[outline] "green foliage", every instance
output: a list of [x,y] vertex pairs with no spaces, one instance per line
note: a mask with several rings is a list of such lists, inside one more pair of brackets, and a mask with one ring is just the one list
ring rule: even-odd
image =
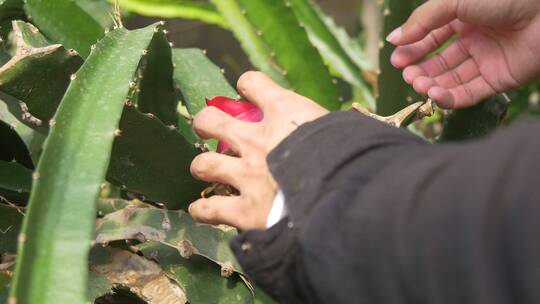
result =
[[[238,94],[230,85],[219,67],[218,67],[208,59],[202,50],[198,49],[173,49],[174,77],[178,90],[180,90],[189,115],[193,117],[206,106],[206,100],[218,96],[224,96],[236,99]],[[180,117],[179,124],[183,126],[183,134],[185,137],[192,138],[192,141],[198,141],[196,135],[194,135],[190,124],[186,121],[185,117]],[[207,140],[206,143],[211,150],[215,150],[217,146],[217,141],[213,140]]]
[[389,43],[385,41],[386,36],[392,31],[402,25],[414,10],[422,2],[417,0],[385,0],[382,8],[383,20],[383,30],[381,40],[382,48],[380,52],[380,58],[379,63],[380,67],[380,71],[378,84],[377,113],[383,116],[391,115],[405,107],[411,102],[421,100],[417,94],[413,93],[411,87],[403,80],[401,71],[393,67],[390,62],[390,58],[395,47]]
[[[14,21],[13,26],[16,43],[16,53],[13,58],[0,68],[0,96],[8,105],[13,114],[24,123],[42,132],[46,132],[48,120],[53,116],[70,82],[70,75],[76,72],[83,62],[76,52],[68,50],[57,44],[51,46],[33,25],[19,21]],[[27,109],[32,109],[31,114]]]
[[212,2],[227,21],[230,24],[235,25],[230,28],[254,66],[261,71],[266,73],[276,82],[285,87],[290,87],[289,83],[287,79],[284,75],[283,68],[279,66],[271,49],[258,33],[246,16],[244,11],[241,7],[237,0],[211,0]]
[[175,72],[174,77],[177,84],[182,93],[186,107],[191,115],[195,115],[204,108],[206,107],[206,99],[211,99],[217,96],[224,96],[236,99],[238,94],[228,82],[219,68],[209,60],[200,49],[173,49],[173,58],[175,66]]
[[195,223],[184,211],[169,211],[153,208],[126,208],[110,214],[99,220],[96,235],[96,242],[106,244],[113,241],[133,239],[141,241],[155,241],[176,249],[182,257],[189,258],[193,255],[199,255],[213,261],[222,267],[222,276],[229,277],[234,272],[239,272],[240,268],[227,243],[237,234],[236,229],[228,228],[222,228]]
[[[121,119],[119,128],[122,136],[118,136],[114,142],[107,178],[117,185],[126,187],[131,191],[148,199],[162,203],[171,208],[179,208],[184,207],[197,197],[205,185],[194,180],[189,173],[189,165],[194,156],[198,154],[198,150],[170,127],[163,125],[153,114],[172,125],[176,122],[178,115],[176,109],[177,100],[172,78],[171,50],[162,31],[158,31],[154,36],[148,48],[140,54],[142,58],[136,78],[142,78],[138,96],[132,96],[132,100],[138,100],[138,109],[153,113],[146,116],[128,105]],[[0,70],[0,80],[5,79],[0,86],[1,94],[17,118],[39,131],[46,133],[49,121],[53,116],[69,82],[71,76],[82,63],[82,59],[59,45],[49,45],[43,36],[35,32],[33,26],[17,21],[14,26],[17,37],[22,37],[18,46],[22,59],[15,57]],[[35,51],[28,52],[29,47],[26,41],[35,41],[42,47]],[[26,60],[28,53],[36,53],[36,60]],[[50,54],[49,49],[59,50]]]
[[201,191],[205,188],[205,184],[195,180],[190,174],[189,167],[192,160],[200,151],[182,137],[175,129],[166,126],[153,116],[140,113],[132,106],[126,106],[119,127],[120,133],[116,138],[113,146],[107,178],[113,184],[124,187],[133,193],[138,194],[148,200],[160,203],[172,209],[186,208],[194,200],[200,197]]
[[30,192],[32,180],[31,177],[32,171],[29,169],[16,162],[10,162],[0,161],[0,188],[13,191],[22,192]]
[[227,23],[212,4],[204,2],[189,0],[119,0],[119,4],[128,10],[142,15],[169,18],[173,18],[198,19],[210,24],[214,24],[225,28],[229,27]]
[[[12,38],[0,50],[0,98],[8,106],[0,105],[0,256],[18,253],[12,296],[19,303],[86,303],[100,297],[99,304],[115,295],[128,295],[130,304],[139,299],[151,304],[169,300],[175,303],[272,303],[244,276],[228,245],[238,232],[230,227],[197,224],[182,210],[199,197],[206,185],[191,177],[189,167],[193,158],[201,152],[200,141],[191,128],[191,118],[206,106],[205,100],[217,96],[239,97],[218,66],[212,63],[200,49],[171,49],[161,24],[134,31],[115,29],[103,38],[103,28],[112,26],[111,5],[101,0],[27,0],[23,10],[23,0],[0,0],[0,27],[15,18],[32,21],[37,27],[21,21],[2,27],[2,36],[12,29]],[[336,82],[347,91],[354,89],[356,102],[371,103],[375,94],[367,84],[366,73],[370,70],[359,44],[309,0],[214,0],[207,2],[180,0],[121,0],[120,4],[133,11],[152,16],[194,18],[230,29],[239,41],[255,67],[266,72],[279,83],[313,99],[330,109],[338,110],[341,106]],[[499,96],[470,109],[455,111],[447,118],[440,141],[454,141],[481,137],[493,131],[503,120],[507,106],[505,99]],[[401,72],[390,66],[389,57],[393,48],[385,43],[381,53],[378,108],[381,113],[394,114],[417,98],[401,78]],[[538,84],[512,93],[508,122],[523,114],[532,115],[540,113]],[[419,3],[413,0],[401,1],[386,0],[383,5],[384,36],[400,24]],[[4,263],[0,272],[0,303],[6,302],[11,277]],[[212,150],[216,141],[205,141]]]
[[103,36],[103,29],[99,23],[80,7],[78,3],[71,0],[56,0],[52,1],[44,0],[25,0],[25,6],[26,14],[31,18],[33,23],[50,39],[55,42],[63,44],[67,48],[72,48],[77,50],[84,59],[90,54],[90,47],[99,39]]
[[0,271],[0,303],[7,303],[8,296],[9,292],[9,288],[11,280],[11,277],[9,273],[5,271]]
[[144,113],[151,113],[157,116],[165,125],[176,125],[178,119],[176,94],[172,80],[173,68],[171,48],[164,33],[160,30],[154,37],[150,47],[146,50],[140,73],[142,76],[139,84],[140,88],[140,92],[137,99],[138,110]]
[[331,18],[325,15],[317,5],[308,0],[289,0],[295,12],[300,23],[304,25],[307,30],[310,40],[319,51],[325,60],[330,63],[333,68],[338,71],[343,78],[350,83],[359,88],[364,99],[367,103],[374,107],[375,101],[368,84],[362,74],[362,69],[370,69],[367,63],[361,59],[366,56],[361,52],[358,41],[353,41],[343,29],[338,27]]
[[[86,260],[94,227],[95,202],[104,179],[115,134],[123,108],[124,101],[130,90],[130,81],[134,76],[142,56],[142,51],[148,47],[154,34],[154,25],[147,28],[131,32],[121,29],[114,31],[101,40],[84,65],[77,73],[64,97],[56,115],[38,167],[33,176],[34,180],[29,207],[20,238],[16,271],[11,296],[20,303],[86,303],[87,267]],[[116,68],[116,73],[109,73],[109,67],[114,64]],[[71,286],[67,291],[64,286]]]
[[[0,257],[7,253],[15,254],[17,247],[17,241],[18,233],[22,224],[23,219],[23,215],[21,210],[13,206],[5,205],[4,201],[0,200]],[[0,290],[2,287],[0,283]]]
[[0,21],[2,22],[7,20],[8,21],[22,17],[24,15],[23,10],[23,1],[21,0],[0,0]]
[[505,117],[508,107],[508,102],[505,96],[497,95],[486,100],[470,108],[461,110],[454,111],[446,120],[444,130],[439,139],[441,141],[460,141],[474,139],[486,136],[497,128],[501,124]]
[[6,39],[9,32],[11,28],[11,20],[18,19],[24,19],[23,0],[0,0],[0,36],[2,39]]
[[111,18],[112,5],[107,2],[103,0],[75,0],[76,4],[81,8],[89,15],[98,22],[102,28],[110,28],[114,26],[114,22],[112,16]]
[[509,106],[507,118],[504,123],[510,123],[514,121],[519,118],[528,117],[540,117],[540,81],[537,81],[527,86],[509,93],[509,96],[511,101]]
[[246,15],[264,41],[269,45],[278,63],[284,70],[284,74],[287,78],[292,88],[298,93],[312,99],[330,110],[338,110],[340,106],[338,92],[329,72],[317,50],[310,43],[306,32],[297,19],[295,13],[285,0],[265,1],[239,0],[240,6],[246,11]]
[[30,169],[34,168],[28,149],[23,141],[12,127],[12,126],[0,121],[0,135],[4,142],[2,144],[2,148],[0,151],[0,161],[11,162],[16,162]]
[[243,282],[238,275],[227,278],[219,277],[220,267],[201,257],[193,257],[188,260],[181,258],[175,249],[157,242],[148,242],[137,246],[140,251],[146,256],[158,261],[168,276],[179,284],[185,292],[187,297],[191,303],[214,303],[218,304],[239,303],[255,303],[250,290]]

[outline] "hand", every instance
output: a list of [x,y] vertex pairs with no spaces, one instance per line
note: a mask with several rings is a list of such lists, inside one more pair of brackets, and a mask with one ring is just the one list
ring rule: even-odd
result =
[[[540,74],[540,1],[536,0],[430,0],[418,8],[404,25],[389,35],[388,40],[399,47],[394,51],[391,61],[396,68],[405,68],[402,77],[421,94],[426,94],[444,108],[462,108],[474,105],[486,97],[523,85],[532,80]],[[456,32],[459,38],[443,51],[420,62],[419,61],[448,41]]]
[[189,212],[196,221],[212,224],[224,224],[244,230],[251,229],[264,229],[278,187],[267,166],[266,157],[278,144],[302,124],[326,115],[328,111],[306,98],[279,86],[263,73],[257,72],[248,72],[238,80],[238,91],[244,98],[258,106],[264,112],[264,118],[259,124],[240,121],[213,107],[209,107],[200,112],[194,119],[193,126],[196,133],[203,139],[215,138],[227,142],[237,157],[212,152],[204,153],[195,158],[191,166],[192,175],[201,180],[231,185],[240,191],[240,196],[216,196],[200,199],[189,206]]

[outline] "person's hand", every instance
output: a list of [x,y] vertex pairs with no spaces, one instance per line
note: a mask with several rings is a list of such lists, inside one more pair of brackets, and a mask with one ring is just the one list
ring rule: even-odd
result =
[[[387,40],[398,46],[390,60],[396,68],[405,68],[402,77],[421,94],[426,94],[444,108],[464,108],[475,104],[487,97],[523,85],[532,80],[540,74],[540,1],[536,0],[430,0],[417,9],[403,26],[391,33]],[[457,33],[460,37],[443,51],[422,61],[426,56],[440,47]]]
[[212,152],[204,153],[195,158],[191,166],[192,175],[201,180],[231,185],[240,191],[240,196],[215,196],[208,198],[202,198],[190,205],[189,211],[193,218],[200,222],[212,224],[224,224],[244,230],[251,229],[264,229],[277,190],[277,186],[267,166],[266,157],[279,143],[301,125],[326,115],[328,111],[310,100],[293,92],[280,87],[264,74],[259,72],[248,72],[238,80],[238,90],[241,96],[258,106],[264,112],[264,119],[259,123],[242,122],[213,107],[208,107],[195,116],[193,123],[194,130],[203,139],[215,138],[227,142],[237,157]]

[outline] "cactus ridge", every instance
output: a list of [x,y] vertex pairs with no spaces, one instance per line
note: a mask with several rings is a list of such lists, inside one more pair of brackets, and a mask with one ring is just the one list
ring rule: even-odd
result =
[[256,30],[257,34],[270,46],[277,61],[284,70],[282,74],[287,77],[291,86],[294,91],[311,99],[330,110],[338,110],[340,106],[340,99],[335,82],[333,81],[328,68],[317,50],[310,42],[304,25],[299,22],[289,2],[284,0],[269,2],[261,1],[239,0],[240,7],[245,11],[247,17]]

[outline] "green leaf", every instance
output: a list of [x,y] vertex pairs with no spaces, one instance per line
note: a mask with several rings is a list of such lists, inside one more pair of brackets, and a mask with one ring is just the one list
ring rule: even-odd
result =
[[518,89],[508,94],[512,102],[509,104],[508,115],[505,120],[505,124],[514,122],[517,119],[525,117],[536,117],[536,118],[540,116],[540,81],[536,81],[531,84],[524,87]]
[[392,31],[402,25],[409,17],[414,10],[422,2],[418,0],[385,0],[383,7],[383,29],[381,41],[384,45],[380,53],[380,57],[379,61],[380,71],[378,82],[377,115],[385,116],[389,116],[401,110],[407,106],[412,102],[422,100],[422,98],[413,92],[411,86],[404,81],[402,75],[401,71],[392,66],[390,60],[392,53],[395,48],[393,45],[385,41],[386,36]]
[[89,273],[88,288],[88,299],[91,303],[95,303],[94,301],[98,298],[102,296],[113,292],[113,284],[103,276],[99,275],[94,272],[90,271]]
[[14,254],[17,249],[17,240],[19,233],[23,220],[24,214],[23,216],[22,211],[12,206],[5,205],[5,202],[0,199],[0,257],[4,254],[9,253]]
[[111,15],[113,10],[113,8],[111,4],[104,0],[75,0],[76,4],[81,8],[89,15],[93,17],[100,25],[103,28],[111,28],[114,24],[113,19]]
[[28,150],[24,142],[23,141],[12,127],[0,120],[0,139],[2,142],[2,148],[0,151],[0,161],[10,162],[14,161],[32,170],[34,166]]
[[[14,282],[11,292],[11,299],[20,303],[87,303],[87,259],[94,230],[96,209],[95,204],[102,183],[105,177],[116,129],[123,109],[124,101],[130,90],[130,81],[134,77],[144,49],[148,48],[154,34],[155,25],[144,29],[130,32],[123,29],[115,30],[100,41],[69,87],[56,114],[36,173],[29,206],[20,239]],[[116,68],[111,74],[111,66]]]
[[141,15],[147,16],[171,18],[198,19],[207,23],[217,25],[227,29],[228,26],[227,22],[223,20],[223,18],[216,10],[212,4],[199,1],[187,0],[119,0],[119,4],[126,9]]
[[108,171],[107,178],[113,184],[126,187],[129,191],[143,196],[148,200],[163,204],[170,209],[187,208],[188,205],[199,197],[206,184],[196,180],[190,174],[190,163],[201,151],[184,139],[175,129],[166,126],[153,116],[140,113],[133,106],[126,106],[119,125],[120,134],[116,138],[113,146],[111,160]]
[[262,38],[272,49],[279,65],[286,71],[286,75],[292,88],[298,93],[311,99],[330,110],[340,110],[340,99],[337,92],[337,88],[329,72],[316,48],[311,43],[306,32],[297,19],[294,12],[285,0],[260,1],[246,0],[239,0],[240,5],[246,12],[247,17],[255,27]]
[[[360,50],[359,43],[350,38],[344,29],[338,27],[331,18],[325,15],[318,5],[308,0],[289,0],[299,20],[306,28],[310,40],[319,51],[322,57],[331,64],[334,69],[347,81],[361,90],[363,98],[373,107],[375,106],[375,100],[368,85],[363,77],[361,68],[369,69],[367,62],[360,59],[365,56]],[[363,64],[357,66],[357,62]]]
[[[20,21],[13,21],[14,34],[16,38],[16,54],[10,61],[0,68],[0,95],[7,104],[11,112],[24,123],[45,133],[49,119],[53,116],[70,82],[70,75],[76,72],[83,62],[76,52],[67,50],[58,44],[50,45],[44,37],[30,24]],[[28,111],[29,107],[33,110]]]
[[474,139],[484,137],[493,131],[501,124],[505,117],[508,107],[508,100],[502,95],[497,95],[486,100],[470,108],[455,111],[445,120],[443,132],[438,141],[445,142],[460,141]]
[[197,223],[187,214],[183,211],[170,211],[153,208],[128,208],[107,215],[98,221],[96,236],[96,243],[106,243],[121,240],[136,239],[142,241],[156,241],[178,250],[181,256],[188,258],[195,254],[209,259],[222,266],[222,275],[227,277],[241,270],[239,265],[229,247],[228,243],[237,233],[235,229],[227,227],[219,227]]
[[63,44],[67,48],[72,48],[77,50],[84,59],[90,54],[90,47],[99,39],[103,36],[103,29],[100,24],[80,7],[77,3],[72,0],[26,0],[25,11],[35,25],[44,32],[47,37],[52,41]]
[[13,18],[17,18],[22,16],[24,15],[23,6],[23,1],[21,0],[0,0],[0,20],[4,21],[4,20]]
[[0,188],[20,192],[30,192],[31,188],[32,180],[32,171],[15,162],[10,162],[0,161]]
[[[29,147],[36,133],[33,129],[27,126],[18,120],[9,110],[6,104],[0,101],[0,120],[10,125],[12,128],[20,137],[23,140],[27,147]],[[30,149],[30,155],[33,157],[31,149]]]
[[[142,114],[132,107],[126,107],[119,128],[123,135],[115,140],[107,179],[119,186],[125,186],[131,191],[144,196],[148,199],[162,203],[173,209],[184,207],[199,196],[205,185],[195,180],[189,173],[190,162],[200,151],[180,136],[151,115]],[[47,41],[28,24],[20,22],[14,24],[20,38],[20,54],[28,54],[29,43],[45,45],[36,52],[35,58],[24,55],[20,60],[15,57],[10,64],[11,68],[0,68],[0,90],[12,95],[3,94],[10,108],[17,118],[39,131],[46,133],[49,121],[55,113],[69,83],[71,74],[75,72],[82,63],[82,59],[57,45],[47,46]],[[157,30],[151,43],[139,56],[144,57],[143,79],[140,84],[139,109],[154,113],[172,125],[177,121],[176,100],[172,77],[172,63],[170,57],[170,50],[160,26]],[[52,48],[59,50],[52,54],[47,51]]]
[[[11,267],[7,267],[9,268],[6,270],[1,270],[0,273],[0,303],[3,304],[11,304],[8,301],[9,290],[11,286],[12,277],[13,275]],[[5,264],[4,265],[0,265],[1,266],[10,266]]]
[[258,35],[256,30],[245,16],[245,12],[240,6],[237,0],[211,0],[212,2],[227,21],[228,23],[234,25],[229,28],[240,43],[245,52],[249,58],[250,62],[259,70],[269,75],[275,81],[284,87],[290,87],[288,80],[283,74],[283,69],[277,64],[270,48],[262,38]]
[[178,103],[173,82],[173,68],[171,48],[163,31],[159,31],[155,36],[149,49],[145,51],[145,57],[141,69],[142,79],[140,79],[140,92],[137,98],[138,109],[144,113],[151,113],[157,116],[165,125],[176,125],[178,120],[177,105]]
[[[184,98],[184,102],[190,115],[193,116],[206,107],[206,99],[210,99],[217,96],[225,96],[233,99],[237,99],[238,95],[235,89],[233,89],[219,68],[207,58],[203,51],[199,49],[173,49],[174,73],[174,77],[177,87],[181,92]],[[185,117],[180,117],[179,125],[184,128],[184,133],[189,134],[192,129],[190,125],[184,125]],[[211,150],[215,150],[218,143],[214,140],[205,141]]]
[[217,304],[242,303],[254,303],[253,295],[250,290],[243,282],[239,276],[233,276],[229,278],[224,278],[220,276],[220,268],[215,264],[202,257],[192,257],[188,259],[181,258],[175,249],[157,242],[148,242],[136,246],[144,255],[157,261],[168,276],[179,284],[183,288],[190,303],[213,303]]
[[0,0],[0,34],[3,39],[7,39],[9,33],[11,28],[11,20],[23,19],[25,14],[23,8],[23,0]]
[[173,49],[173,60],[175,65],[174,78],[184,98],[186,107],[191,115],[195,115],[206,107],[206,99],[210,99],[217,96],[225,96],[234,99],[238,98],[238,93],[231,86],[219,68],[207,58],[205,54],[199,49]]

